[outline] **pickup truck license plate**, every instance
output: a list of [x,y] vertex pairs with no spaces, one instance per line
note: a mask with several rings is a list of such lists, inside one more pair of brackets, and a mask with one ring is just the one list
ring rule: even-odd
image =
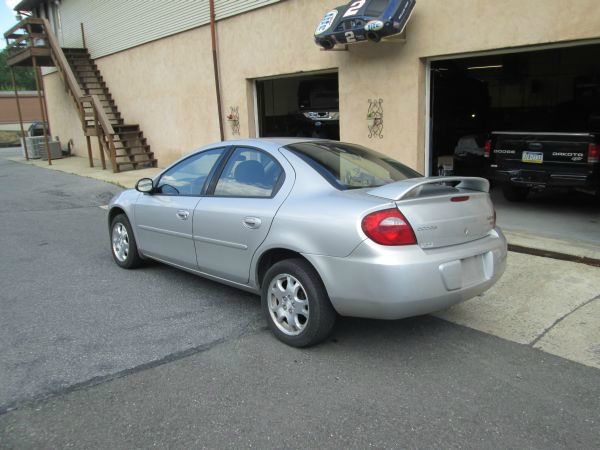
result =
[[541,152],[537,152],[523,151],[522,156],[522,162],[532,163],[536,163],[539,164],[543,163],[543,158],[544,154]]

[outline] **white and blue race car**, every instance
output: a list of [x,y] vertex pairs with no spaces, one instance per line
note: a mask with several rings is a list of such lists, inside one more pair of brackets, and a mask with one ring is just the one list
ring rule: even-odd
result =
[[367,41],[378,42],[382,39],[397,35],[403,32],[413,10],[416,2],[415,0],[355,0],[338,7],[326,13],[315,31],[315,42],[324,49],[330,50],[337,44],[347,44]]

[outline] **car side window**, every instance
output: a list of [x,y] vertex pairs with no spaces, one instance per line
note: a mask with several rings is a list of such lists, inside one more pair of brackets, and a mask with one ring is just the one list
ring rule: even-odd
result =
[[200,196],[210,173],[224,152],[225,148],[219,148],[202,152],[184,160],[164,173],[161,177],[156,188],[157,192],[164,195],[183,196]]
[[276,193],[283,179],[283,170],[278,162],[271,156],[261,151],[251,148],[238,147],[233,153],[227,163],[217,183],[214,193],[215,196],[230,197],[253,197],[270,198]]

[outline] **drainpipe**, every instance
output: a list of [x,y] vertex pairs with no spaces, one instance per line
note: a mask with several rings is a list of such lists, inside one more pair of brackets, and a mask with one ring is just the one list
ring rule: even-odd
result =
[[219,121],[220,137],[221,141],[225,140],[224,139],[224,135],[222,111],[221,101],[220,86],[217,51],[216,40],[215,13],[214,0],[209,0],[210,12],[211,39],[212,45],[212,50],[214,73],[216,94],[218,114]]

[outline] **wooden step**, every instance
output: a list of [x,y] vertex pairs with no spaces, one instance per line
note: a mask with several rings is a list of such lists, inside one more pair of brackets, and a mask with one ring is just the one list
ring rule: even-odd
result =
[[87,89],[104,89],[108,91],[108,87],[105,85],[103,86],[104,83],[92,82],[87,82],[85,83],[80,83],[80,87]]
[[116,149],[117,154],[116,155],[117,158],[124,158],[145,157],[148,159],[153,159],[154,155],[154,153],[153,152],[139,151],[126,153],[128,152],[119,152],[119,151],[124,149]]
[[77,69],[81,69],[90,68],[94,70],[98,70],[97,66],[91,61],[79,61],[81,62],[70,60],[69,63],[72,68]]
[[114,141],[116,151],[117,150],[123,150],[129,153],[130,152],[134,152],[139,154],[148,153],[149,153],[150,147],[149,145],[135,145],[119,146],[115,145],[118,144],[118,141]]
[[115,144],[119,144],[123,147],[140,146],[149,146],[147,143],[147,139],[143,137],[137,137],[130,139],[119,139],[119,134],[115,135],[113,141],[114,139]]
[[116,132],[119,134],[123,133],[121,132],[139,131],[139,125],[137,124],[121,124],[119,125],[114,127]]
[[123,170],[127,168],[128,166],[132,166],[133,170],[143,167],[157,167],[157,160],[155,159],[149,159],[151,160],[141,161],[121,161],[123,162],[117,161],[117,163],[116,163],[119,169],[119,170]]

